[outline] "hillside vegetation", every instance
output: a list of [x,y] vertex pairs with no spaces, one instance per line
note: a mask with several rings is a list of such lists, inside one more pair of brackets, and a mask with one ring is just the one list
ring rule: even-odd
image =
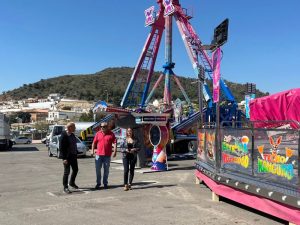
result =
[[[48,79],[42,79],[35,83],[29,84],[25,84],[21,87],[10,91],[4,92],[0,96],[0,101],[9,100],[18,100],[37,97],[42,98],[46,98],[51,93],[59,93],[68,98],[78,99],[91,101],[106,100],[108,97],[108,102],[119,105],[121,101],[133,71],[133,68],[123,67],[118,68],[108,68],[94,74],[69,75],[65,75]],[[192,78],[178,77],[192,102],[197,102],[197,83],[195,83],[196,79]],[[240,84],[226,81],[227,84],[239,103],[244,98],[245,88],[245,84]],[[176,85],[173,79],[171,79],[172,95],[173,99],[179,98],[185,100],[179,89]],[[164,82],[161,83],[153,98],[161,98],[163,94],[163,90]],[[158,78],[160,72],[155,72],[152,80],[151,87]],[[258,97],[266,95],[268,93],[263,93],[257,90],[256,96]],[[210,81],[207,82],[211,85]]]

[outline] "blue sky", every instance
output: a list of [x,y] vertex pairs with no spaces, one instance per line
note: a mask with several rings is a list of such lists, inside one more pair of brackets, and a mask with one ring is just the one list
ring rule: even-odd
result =
[[[144,10],[153,4],[157,10],[156,0],[107,0],[0,0],[0,93],[43,79],[69,74],[85,74],[94,73],[109,67],[129,66],[134,68],[140,54],[150,28],[144,28]],[[201,39],[203,43],[210,43],[214,28],[227,17],[230,21],[229,28],[229,38],[223,49],[224,54],[221,67],[222,77],[228,80],[241,83],[252,82],[257,84],[257,88],[265,92],[273,93],[299,87],[300,81],[299,67],[300,61],[300,0],[254,0],[250,1],[240,0],[180,0],[182,6],[193,10],[194,17],[191,22]],[[176,27],[174,26],[174,39],[173,60],[176,64],[174,71],[177,75],[195,77],[183,44]],[[162,44],[156,64],[156,70],[161,70],[164,63],[164,47]]]

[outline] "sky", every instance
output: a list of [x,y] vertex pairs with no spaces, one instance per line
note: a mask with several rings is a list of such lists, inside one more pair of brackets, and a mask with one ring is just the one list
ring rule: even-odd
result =
[[[144,10],[153,5],[158,10],[156,0],[36,0],[0,0],[0,93],[20,87],[24,84],[34,83],[44,79],[65,75],[92,74],[109,67],[119,67],[123,66],[134,67],[141,52],[150,28],[144,26],[145,19]],[[193,17],[190,21],[203,43],[210,43],[212,39],[214,28],[226,18],[229,18],[229,33],[228,42],[222,47],[223,53],[221,72],[223,78],[232,82],[243,83],[249,82],[254,83],[258,89],[271,94],[294,88],[300,88],[300,75],[298,71],[300,63],[300,0],[225,0],[180,0],[181,5],[193,13]],[[176,64],[174,70],[177,75],[195,78],[192,67],[177,28],[174,22],[173,31],[173,60]],[[160,72],[164,63],[164,47],[162,43],[156,63],[155,70]]]

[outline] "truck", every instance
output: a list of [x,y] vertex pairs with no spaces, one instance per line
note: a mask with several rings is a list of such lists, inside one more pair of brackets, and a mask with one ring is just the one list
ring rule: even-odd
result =
[[2,113],[0,113],[0,150],[10,150],[12,147],[12,141],[9,139],[11,139],[10,130],[9,119]]

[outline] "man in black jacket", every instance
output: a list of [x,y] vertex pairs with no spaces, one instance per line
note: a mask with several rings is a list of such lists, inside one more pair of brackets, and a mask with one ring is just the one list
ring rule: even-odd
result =
[[65,131],[61,134],[59,146],[60,150],[60,154],[59,158],[62,158],[64,167],[63,184],[65,193],[69,194],[72,192],[69,190],[68,183],[68,179],[70,172],[70,167],[72,167],[72,172],[70,180],[69,185],[70,186],[76,189],[78,189],[78,187],[75,183],[76,176],[78,172],[77,151],[77,141],[74,132],[76,128],[74,123],[72,122],[71,122],[66,125],[66,131]]

